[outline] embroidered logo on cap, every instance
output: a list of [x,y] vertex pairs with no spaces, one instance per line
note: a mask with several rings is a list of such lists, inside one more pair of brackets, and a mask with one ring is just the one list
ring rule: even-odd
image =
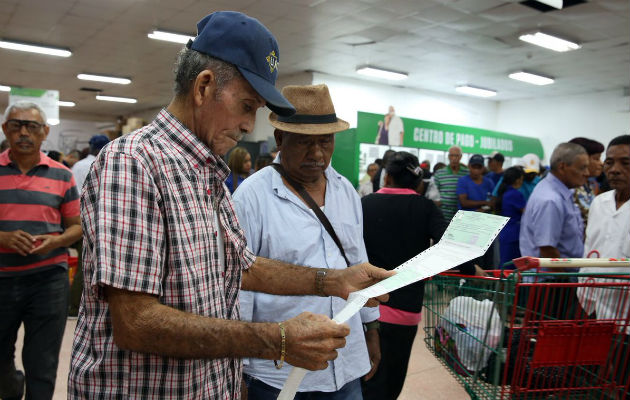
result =
[[277,70],[278,64],[278,60],[275,53],[275,50],[272,50],[266,58],[267,61],[269,65],[270,71],[272,74],[276,68]]

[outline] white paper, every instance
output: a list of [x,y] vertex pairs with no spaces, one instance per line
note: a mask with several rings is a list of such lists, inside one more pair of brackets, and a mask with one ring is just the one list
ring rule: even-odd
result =
[[[425,279],[479,257],[485,253],[510,218],[487,214],[460,210],[456,214],[447,228],[442,238],[438,243],[397,267],[395,275],[367,288],[351,293],[343,309],[339,311],[333,320],[340,324],[345,322],[362,308],[369,299],[385,294],[420,280]],[[293,368],[277,400],[293,400],[301,382],[308,370],[300,368]]]

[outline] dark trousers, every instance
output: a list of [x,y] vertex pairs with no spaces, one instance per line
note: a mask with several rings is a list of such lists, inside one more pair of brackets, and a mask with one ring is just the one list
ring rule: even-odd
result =
[[[361,389],[359,378],[346,384],[339,390],[335,392],[298,392],[293,400],[362,400]],[[244,375],[244,379],[248,392],[248,400],[276,400],[281,390],[271,386],[259,380],[248,375]]]
[[[16,379],[14,359],[15,347],[19,327],[23,322],[25,334],[22,357],[26,378],[26,399],[51,399],[53,395],[57,371],[59,353],[65,328],[68,305],[68,278],[67,271],[61,267],[21,276],[0,278],[0,371],[4,372],[1,379],[5,381]],[[3,382],[6,388],[12,382]],[[3,394],[8,398],[12,394]]]
[[363,396],[365,400],[393,400],[397,399],[401,391],[406,377],[411,350],[418,328],[417,326],[408,326],[392,324],[381,322],[380,327],[380,331],[381,361],[376,373],[370,380],[362,382]]

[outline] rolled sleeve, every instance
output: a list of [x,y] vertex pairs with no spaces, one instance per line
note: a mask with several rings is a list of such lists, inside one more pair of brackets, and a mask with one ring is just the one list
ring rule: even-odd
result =
[[86,185],[87,196],[97,196],[97,201],[94,225],[94,267],[89,281],[96,296],[102,298],[102,286],[110,286],[121,289],[157,295],[161,294],[161,283],[163,275],[164,227],[159,205],[160,195],[149,174],[134,158],[122,153],[107,153],[95,163],[91,178]]

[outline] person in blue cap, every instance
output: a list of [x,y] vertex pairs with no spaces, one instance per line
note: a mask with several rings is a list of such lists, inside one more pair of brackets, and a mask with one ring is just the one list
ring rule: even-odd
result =
[[334,323],[329,317],[305,312],[281,322],[240,322],[238,295],[241,289],[286,295],[326,295],[346,298],[350,292],[377,282],[392,274],[367,263],[329,272],[324,280],[317,278],[317,270],[255,256],[246,246],[246,238],[238,222],[231,196],[224,183],[229,171],[221,157],[253,128],[257,109],[265,105],[279,115],[290,116],[296,111],[275,87],[279,62],[279,51],[275,37],[260,22],[241,13],[220,11],[210,14],[197,23],[198,35],[180,52],[175,71],[175,97],[149,125],[111,142],[97,157],[83,186],[81,212],[85,234],[83,247],[84,289],[74,339],[68,389],[68,398],[237,399],[241,397],[242,357],[276,360],[279,368],[285,363],[313,370],[324,369],[337,355],[336,349],[343,347],[350,327]]
[[91,137],[89,144],[90,152],[87,157],[76,162],[72,168],[72,172],[75,178],[78,190],[80,191],[87,176],[90,168],[96,157],[101,150],[111,140],[105,135],[99,134]]

